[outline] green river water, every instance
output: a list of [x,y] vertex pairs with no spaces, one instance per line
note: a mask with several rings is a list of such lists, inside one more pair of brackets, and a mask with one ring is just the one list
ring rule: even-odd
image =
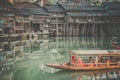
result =
[[60,38],[55,38],[40,40],[35,40],[22,42],[23,46],[22,51],[22,57],[18,57],[16,60],[15,64],[15,68],[11,70],[4,72],[0,74],[0,80],[120,80],[120,70],[113,70],[107,71],[109,70],[99,71],[67,71],[51,68],[46,66],[45,64],[48,63],[58,63],[65,62],[69,61],[69,56],[68,54],[69,50],[107,50],[111,49],[111,38],[103,37],[62,37]]

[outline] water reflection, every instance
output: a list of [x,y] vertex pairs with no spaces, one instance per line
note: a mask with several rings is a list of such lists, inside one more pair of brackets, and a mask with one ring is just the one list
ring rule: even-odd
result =
[[[64,37],[60,38],[56,38],[43,40],[26,40],[13,42],[9,42],[1,43],[2,44],[0,47],[0,65],[3,65],[1,66],[0,67],[0,80],[37,80],[57,80],[61,79],[61,77],[66,77],[64,78],[62,79],[67,80],[81,80],[77,77],[84,78],[83,80],[88,80],[86,79],[85,79],[88,74],[84,74],[76,76],[71,76],[71,72],[67,72],[69,73],[65,74],[66,72],[62,73],[64,72],[59,73],[57,69],[50,68],[46,66],[45,67],[45,63],[54,62],[65,62],[69,60],[69,55],[67,54],[69,50],[74,49],[84,50],[87,49],[110,49],[110,38],[98,37]],[[95,80],[91,78],[95,78],[98,74],[92,75],[92,74],[88,76],[93,80]],[[55,75],[55,79],[48,79],[52,77],[50,76],[54,77]],[[57,78],[56,74],[58,74],[59,77]],[[101,77],[103,76],[105,75],[101,75]],[[7,76],[10,75],[11,77]],[[107,77],[104,78],[108,79],[107,78]],[[64,76],[69,76],[67,77]],[[12,70],[14,71],[11,71]],[[8,72],[10,73],[7,73]],[[6,76],[6,79],[5,78]]]
[[106,39],[102,37],[65,37],[61,38],[57,38],[56,37],[55,42],[51,42],[51,44],[57,44],[53,46],[54,45],[48,47],[51,48],[51,47],[54,48],[59,48],[59,49],[64,47],[66,50],[66,48],[71,49],[107,49],[111,47],[109,47],[110,43],[109,42],[111,41],[107,40],[106,42]]
[[74,71],[63,71],[65,70],[61,71],[60,71],[50,74],[50,80],[58,80],[56,79],[62,80],[60,79],[67,80],[119,80],[120,78],[120,69],[118,70],[102,70],[98,71],[100,70],[96,71],[76,71],[78,72]]
[[8,71],[6,72],[1,74],[0,76],[0,80],[15,80],[14,77],[14,73],[12,71]]

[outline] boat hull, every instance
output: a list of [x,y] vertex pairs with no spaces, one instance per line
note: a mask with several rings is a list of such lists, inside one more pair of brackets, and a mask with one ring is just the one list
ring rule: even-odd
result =
[[91,70],[100,70],[113,69],[120,69],[120,66],[115,65],[117,66],[105,66],[107,65],[103,66],[75,66],[63,64],[46,64],[47,66],[58,69],[69,70],[74,70],[78,71],[78,70],[82,71]]

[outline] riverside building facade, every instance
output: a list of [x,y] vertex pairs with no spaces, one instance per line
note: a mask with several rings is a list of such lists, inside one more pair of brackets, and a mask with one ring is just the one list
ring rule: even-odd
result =
[[[100,5],[97,6],[88,4],[85,2],[78,1],[76,2],[75,0],[72,2],[69,1],[68,4],[66,1],[60,2],[60,6],[64,8],[66,13],[66,20],[67,26],[66,24],[64,31],[65,29],[64,35],[71,36],[81,36],[79,35],[88,36],[102,36],[115,35],[116,30],[112,30],[115,29],[119,30],[118,29],[120,28],[119,22],[120,14],[119,16],[120,10],[120,2],[105,2]],[[118,34],[120,33],[117,31],[118,32],[117,34]],[[113,21],[114,18],[114,23]]]
[[[57,5],[50,5],[49,1],[45,0],[39,0],[33,3],[23,2],[14,2],[16,3],[12,4],[12,7],[7,7],[9,5],[5,5],[5,8],[6,6],[9,10],[13,9],[12,14],[9,14],[9,15],[6,20],[6,18],[1,16],[0,20],[2,26],[9,25],[6,23],[10,23],[9,27],[5,27],[0,29],[1,35],[3,31],[6,35],[6,33],[25,34],[27,33],[28,34],[32,32],[37,33],[44,34],[42,33],[48,34],[52,36],[105,36],[120,35],[119,28],[120,30],[120,2],[118,1],[110,2],[106,2],[102,1],[102,3],[98,5],[94,5],[84,0],[62,0],[58,1]],[[5,16],[5,12],[0,14],[4,14]],[[6,1],[8,0],[4,0]]]

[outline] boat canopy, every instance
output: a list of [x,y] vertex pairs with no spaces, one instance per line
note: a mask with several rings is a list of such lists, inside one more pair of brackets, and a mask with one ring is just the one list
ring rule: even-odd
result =
[[70,52],[70,55],[96,55],[109,56],[118,56],[119,55],[120,57],[120,50],[70,50],[69,54]]

